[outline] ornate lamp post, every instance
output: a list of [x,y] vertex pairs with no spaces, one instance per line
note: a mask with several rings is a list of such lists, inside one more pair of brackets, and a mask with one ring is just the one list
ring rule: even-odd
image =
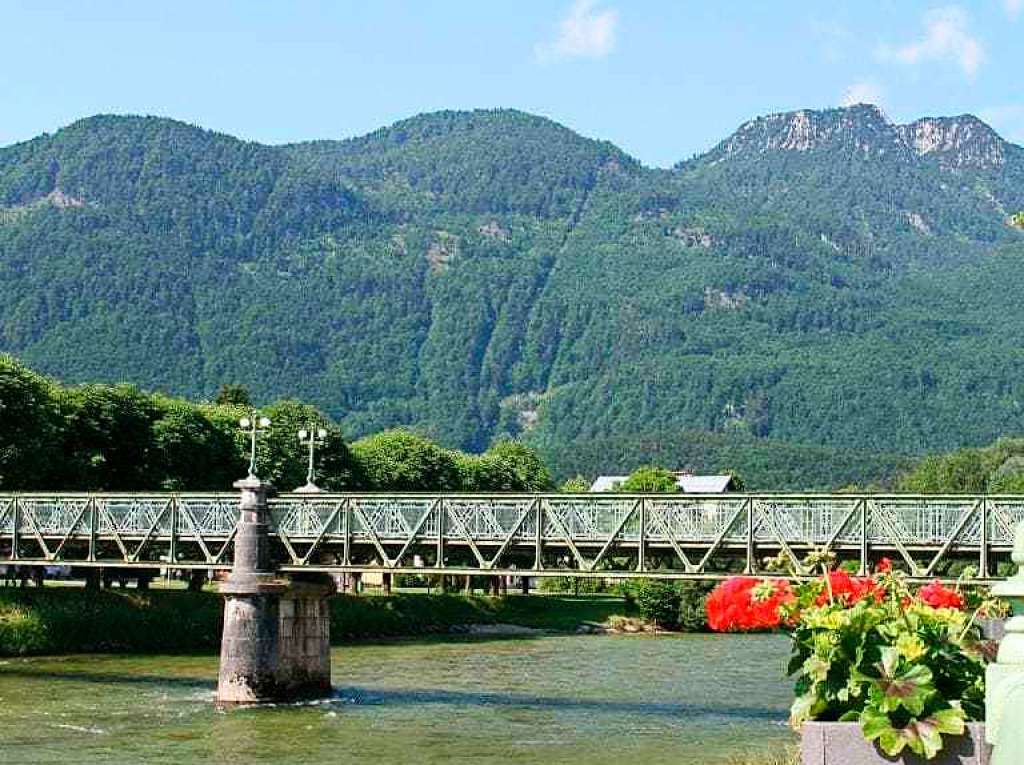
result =
[[259,414],[254,409],[250,416],[242,417],[239,421],[239,426],[250,438],[250,459],[248,473],[248,479],[254,479],[257,477],[255,472],[256,464],[256,448],[258,435],[266,431],[271,426],[271,420],[267,417]]
[[307,481],[305,485],[295,490],[298,493],[319,493],[323,491],[315,483],[315,447],[324,445],[328,434],[326,429],[322,427],[314,428],[312,423],[305,428],[298,430],[298,439],[303,445],[308,447],[308,460]]

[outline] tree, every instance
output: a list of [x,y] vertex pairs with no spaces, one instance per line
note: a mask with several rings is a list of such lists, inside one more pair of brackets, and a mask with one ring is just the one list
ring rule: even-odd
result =
[[921,493],[1024,493],[1024,438],[1004,438],[987,447],[962,449],[943,455],[934,455],[924,458],[911,470],[901,477],[899,484],[900,490]]
[[947,455],[925,457],[916,468],[900,480],[899,487],[902,491],[918,493],[980,493],[985,491],[991,467],[982,451],[977,449],[962,449]]
[[559,490],[564,493],[583,493],[588,492],[591,484],[583,475],[577,475],[566,480],[561,486]]
[[638,493],[669,493],[678,491],[678,483],[675,475],[666,469],[655,466],[643,466],[633,471],[621,485],[618,491]]
[[352,443],[351,450],[356,464],[357,480],[362,488],[381,491],[450,491],[459,488],[461,478],[453,453],[418,434],[407,430],[388,430]]
[[152,427],[155,472],[151,480],[163,489],[187,491],[211,490],[224,491],[245,474],[245,461],[232,432],[209,418],[201,408],[185,401],[170,399],[157,399],[161,414]]
[[522,490],[520,477],[511,461],[500,456],[489,454],[477,455],[453,452],[453,456],[459,476],[459,490],[473,492],[509,492]]
[[1024,494],[1024,455],[1017,454],[1007,458],[1005,462],[993,472],[988,481],[988,489],[990,493]]
[[676,585],[671,582],[653,579],[641,579],[636,582],[633,589],[635,601],[641,617],[659,627],[671,629],[678,626],[680,615],[681,595]]
[[59,463],[61,420],[58,411],[55,386],[46,379],[32,372],[8,355],[0,355],[0,490],[48,489],[53,467]]
[[63,440],[63,459],[55,481],[62,489],[125,491],[152,489],[156,483],[153,477],[159,473],[154,464],[154,448],[152,426],[161,414],[153,399],[129,385],[98,385],[92,384],[64,390],[58,397],[60,411],[64,419]]
[[732,468],[720,469],[719,473],[723,475],[730,475],[732,480],[731,483],[731,489],[736,492],[744,492],[749,490],[749,487],[741,474],[737,469]]
[[1024,211],[1019,212],[1010,217],[1010,225],[1011,225],[1017,228],[1024,229]]
[[239,384],[226,383],[221,385],[215,397],[214,402],[219,405],[247,407],[252,407],[250,392],[246,386]]
[[495,458],[503,461],[514,471],[516,478],[515,490],[536,492],[550,489],[554,484],[550,473],[536,451],[518,440],[510,438],[501,438],[494,442],[484,454],[485,457]]

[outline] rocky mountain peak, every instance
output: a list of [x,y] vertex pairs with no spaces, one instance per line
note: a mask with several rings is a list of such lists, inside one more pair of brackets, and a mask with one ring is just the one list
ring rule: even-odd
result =
[[904,125],[893,124],[879,107],[867,103],[848,107],[824,110],[802,110],[768,115],[751,120],[740,126],[735,133],[706,155],[711,164],[737,157],[748,157],[781,152],[799,152],[831,151],[864,158],[885,158],[911,163],[923,160],[937,163],[944,170],[972,169],[989,171],[1005,165],[1008,144],[987,124],[970,114],[953,117],[923,118]]
[[740,154],[761,154],[780,151],[807,152],[822,150],[842,150],[867,157],[888,155],[903,156],[909,154],[908,148],[879,107],[868,104],[859,104],[849,107],[825,110],[803,110],[767,115],[744,123],[735,133],[711,152],[718,161]]
[[990,126],[970,114],[955,117],[924,118],[897,128],[906,142],[918,156],[936,158],[942,167],[949,169],[965,168],[988,169],[1001,167],[1005,162],[1005,142]]

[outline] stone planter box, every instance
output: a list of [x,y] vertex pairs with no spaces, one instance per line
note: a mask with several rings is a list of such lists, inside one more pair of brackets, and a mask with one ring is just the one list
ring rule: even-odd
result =
[[947,744],[934,760],[926,760],[906,750],[903,756],[894,759],[888,757],[872,743],[867,742],[863,737],[858,723],[808,722],[802,726],[801,759],[802,765],[886,765],[893,762],[909,765],[990,765],[991,748],[985,742],[985,726],[981,723],[969,723],[966,735],[957,741],[944,736]]

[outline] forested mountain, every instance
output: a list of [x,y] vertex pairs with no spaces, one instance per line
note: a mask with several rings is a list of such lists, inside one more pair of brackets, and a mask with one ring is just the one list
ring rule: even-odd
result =
[[[520,434],[559,465],[594,472],[653,454],[670,463],[658,444],[696,432],[891,453],[915,453],[981,443],[1024,430],[1023,233],[1008,222],[1024,205],[1024,152],[969,115],[892,125],[876,107],[863,107],[778,114],[751,120],[709,152],[666,171],[644,167],[610,144],[586,139],[550,121],[515,111],[445,112],[419,116],[358,139],[263,147],[165,119],[99,116],[0,151],[0,349],[63,381],[126,380],[177,395],[208,397],[224,382],[243,383],[261,400],[290,395],[316,404],[341,420],[350,437],[404,424],[422,429],[451,447],[481,450],[499,433]],[[612,456],[602,445],[617,439],[636,446]]]

